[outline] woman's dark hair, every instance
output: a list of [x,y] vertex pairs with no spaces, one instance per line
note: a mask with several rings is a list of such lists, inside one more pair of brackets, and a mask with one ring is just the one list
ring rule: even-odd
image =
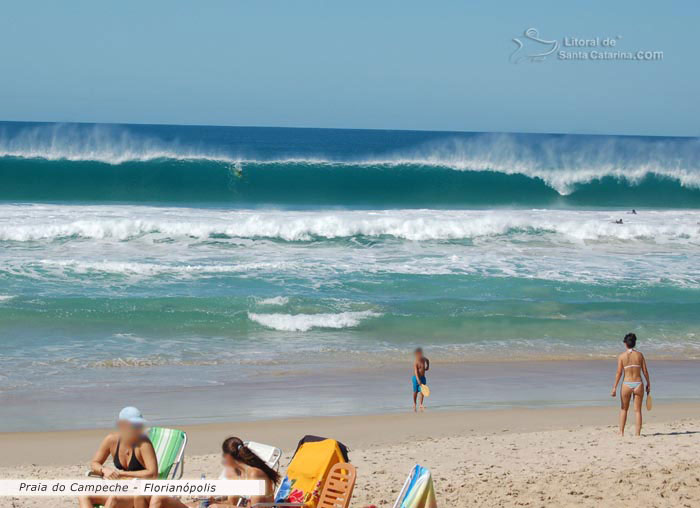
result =
[[222,443],[222,452],[227,455],[231,456],[232,458],[249,466],[262,470],[269,479],[276,485],[279,481],[279,473],[270,467],[255,453],[246,446],[242,440],[236,437],[229,437]]
[[635,334],[633,333],[629,333],[627,334],[626,334],[623,340],[623,341],[627,346],[629,348],[634,348],[636,344],[637,338]]

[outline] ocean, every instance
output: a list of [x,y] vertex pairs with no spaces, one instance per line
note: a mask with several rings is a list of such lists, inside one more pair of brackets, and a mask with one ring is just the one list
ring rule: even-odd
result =
[[[409,387],[411,351],[420,344],[434,363],[459,378],[459,366],[477,363],[610,361],[621,350],[624,333],[635,331],[648,358],[689,369],[687,360],[700,360],[700,139],[692,138],[223,127],[22,123],[0,123],[0,431],[19,428],[28,403],[53,401],[51,413],[40,418],[35,428],[64,428],[112,421],[86,405],[108,392],[114,405],[138,401],[156,406],[164,420],[210,421],[221,413],[222,393],[244,384],[259,399],[274,400],[276,416],[400,409],[380,394],[356,405],[343,404],[343,389],[332,390],[334,376],[366,378],[376,370],[404,372]],[[306,398],[316,391],[337,404],[303,403],[303,396],[279,396],[303,372]],[[262,417],[254,401],[244,410],[223,413]],[[469,398],[469,407],[493,407],[486,396]],[[442,400],[443,407],[461,407],[458,393]],[[91,415],[92,421],[70,423],[75,411]],[[533,405],[563,402],[539,394]],[[606,397],[614,371],[601,384]]]

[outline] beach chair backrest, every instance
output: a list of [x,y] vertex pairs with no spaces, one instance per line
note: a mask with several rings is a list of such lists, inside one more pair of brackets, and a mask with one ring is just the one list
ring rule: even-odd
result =
[[416,465],[412,470],[407,479],[394,505],[394,508],[437,508],[433,482],[431,472],[426,468]]
[[244,444],[266,463],[270,468],[277,470],[279,469],[279,464],[282,453],[280,449],[273,446],[255,442],[249,441]]
[[355,467],[347,463],[337,463],[331,469],[328,474],[318,503],[316,508],[347,508],[349,507],[356,480],[356,471]]
[[184,431],[159,427],[151,427],[148,432],[148,436],[155,450],[158,463],[158,479],[178,479],[182,477],[184,468],[184,453],[187,441],[187,437]]
[[399,494],[392,508],[400,508],[403,501],[410,487],[414,481],[417,473],[420,467],[417,463],[412,469],[405,481]]

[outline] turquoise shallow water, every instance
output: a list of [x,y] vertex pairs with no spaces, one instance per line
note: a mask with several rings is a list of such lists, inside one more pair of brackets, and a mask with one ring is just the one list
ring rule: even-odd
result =
[[[231,128],[28,124],[3,123],[0,129],[0,400],[11,414],[19,414],[20,400],[39,400],[51,394],[73,409],[111,387],[142,397],[128,379],[148,384],[153,393],[216,389],[231,378],[273,389],[281,379],[300,369],[318,374],[317,382],[332,386],[326,373],[338,368],[392,368],[405,362],[418,344],[443,365],[510,360],[574,360],[614,358],[624,334],[634,330],[650,359],[700,360],[700,190],[700,151],[697,139]],[[214,417],[213,398],[194,403],[198,414]],[[469,397],[468,407],[487,406],[492,395]],[[295,401],[281,402],[278,414],[295,415]],[[380,397],[367,407],[389,411],[393,406]],[[462,407],[458,393],[444,401],[445,406]],[[536,399],[544,404],[548,396],[544,387]]]

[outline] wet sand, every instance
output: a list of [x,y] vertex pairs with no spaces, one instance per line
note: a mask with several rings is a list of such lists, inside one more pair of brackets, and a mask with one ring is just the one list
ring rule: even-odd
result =
[[[0,392],[0,431],[33,431],[102,428],[111,426],[118,410],[127,405],[136,405],[153,424],[183,426],[202,423],[219,423],[306,417],[315,415],[338,416],[402,413],[411,408],[411,366],[405,365],[324,365],[267,375],[252,370],[242,373],[230,367],[198,367],[174,372],[171,367],[163,368],[162,375],[171,379],[175,375],[201,382],[189,386],[164,388],[150,377],[155,375],[152,369],[116,369],[128,387],[110,382],[107,386],[80,385],[56,392]],[[429,406],[432,410],[455,411],[474,409],[545,408],[581,406],[606,406],[610,404],[609,390],[614,379],[615,360],[605,361],[515,361],[452,363],[434,362],[428,374],[428,383],[432,390]],[[700,402],[700,393],[690,379],[698,379],[699,361],[671,361],[649,359],[654,393],[659,402]]]

